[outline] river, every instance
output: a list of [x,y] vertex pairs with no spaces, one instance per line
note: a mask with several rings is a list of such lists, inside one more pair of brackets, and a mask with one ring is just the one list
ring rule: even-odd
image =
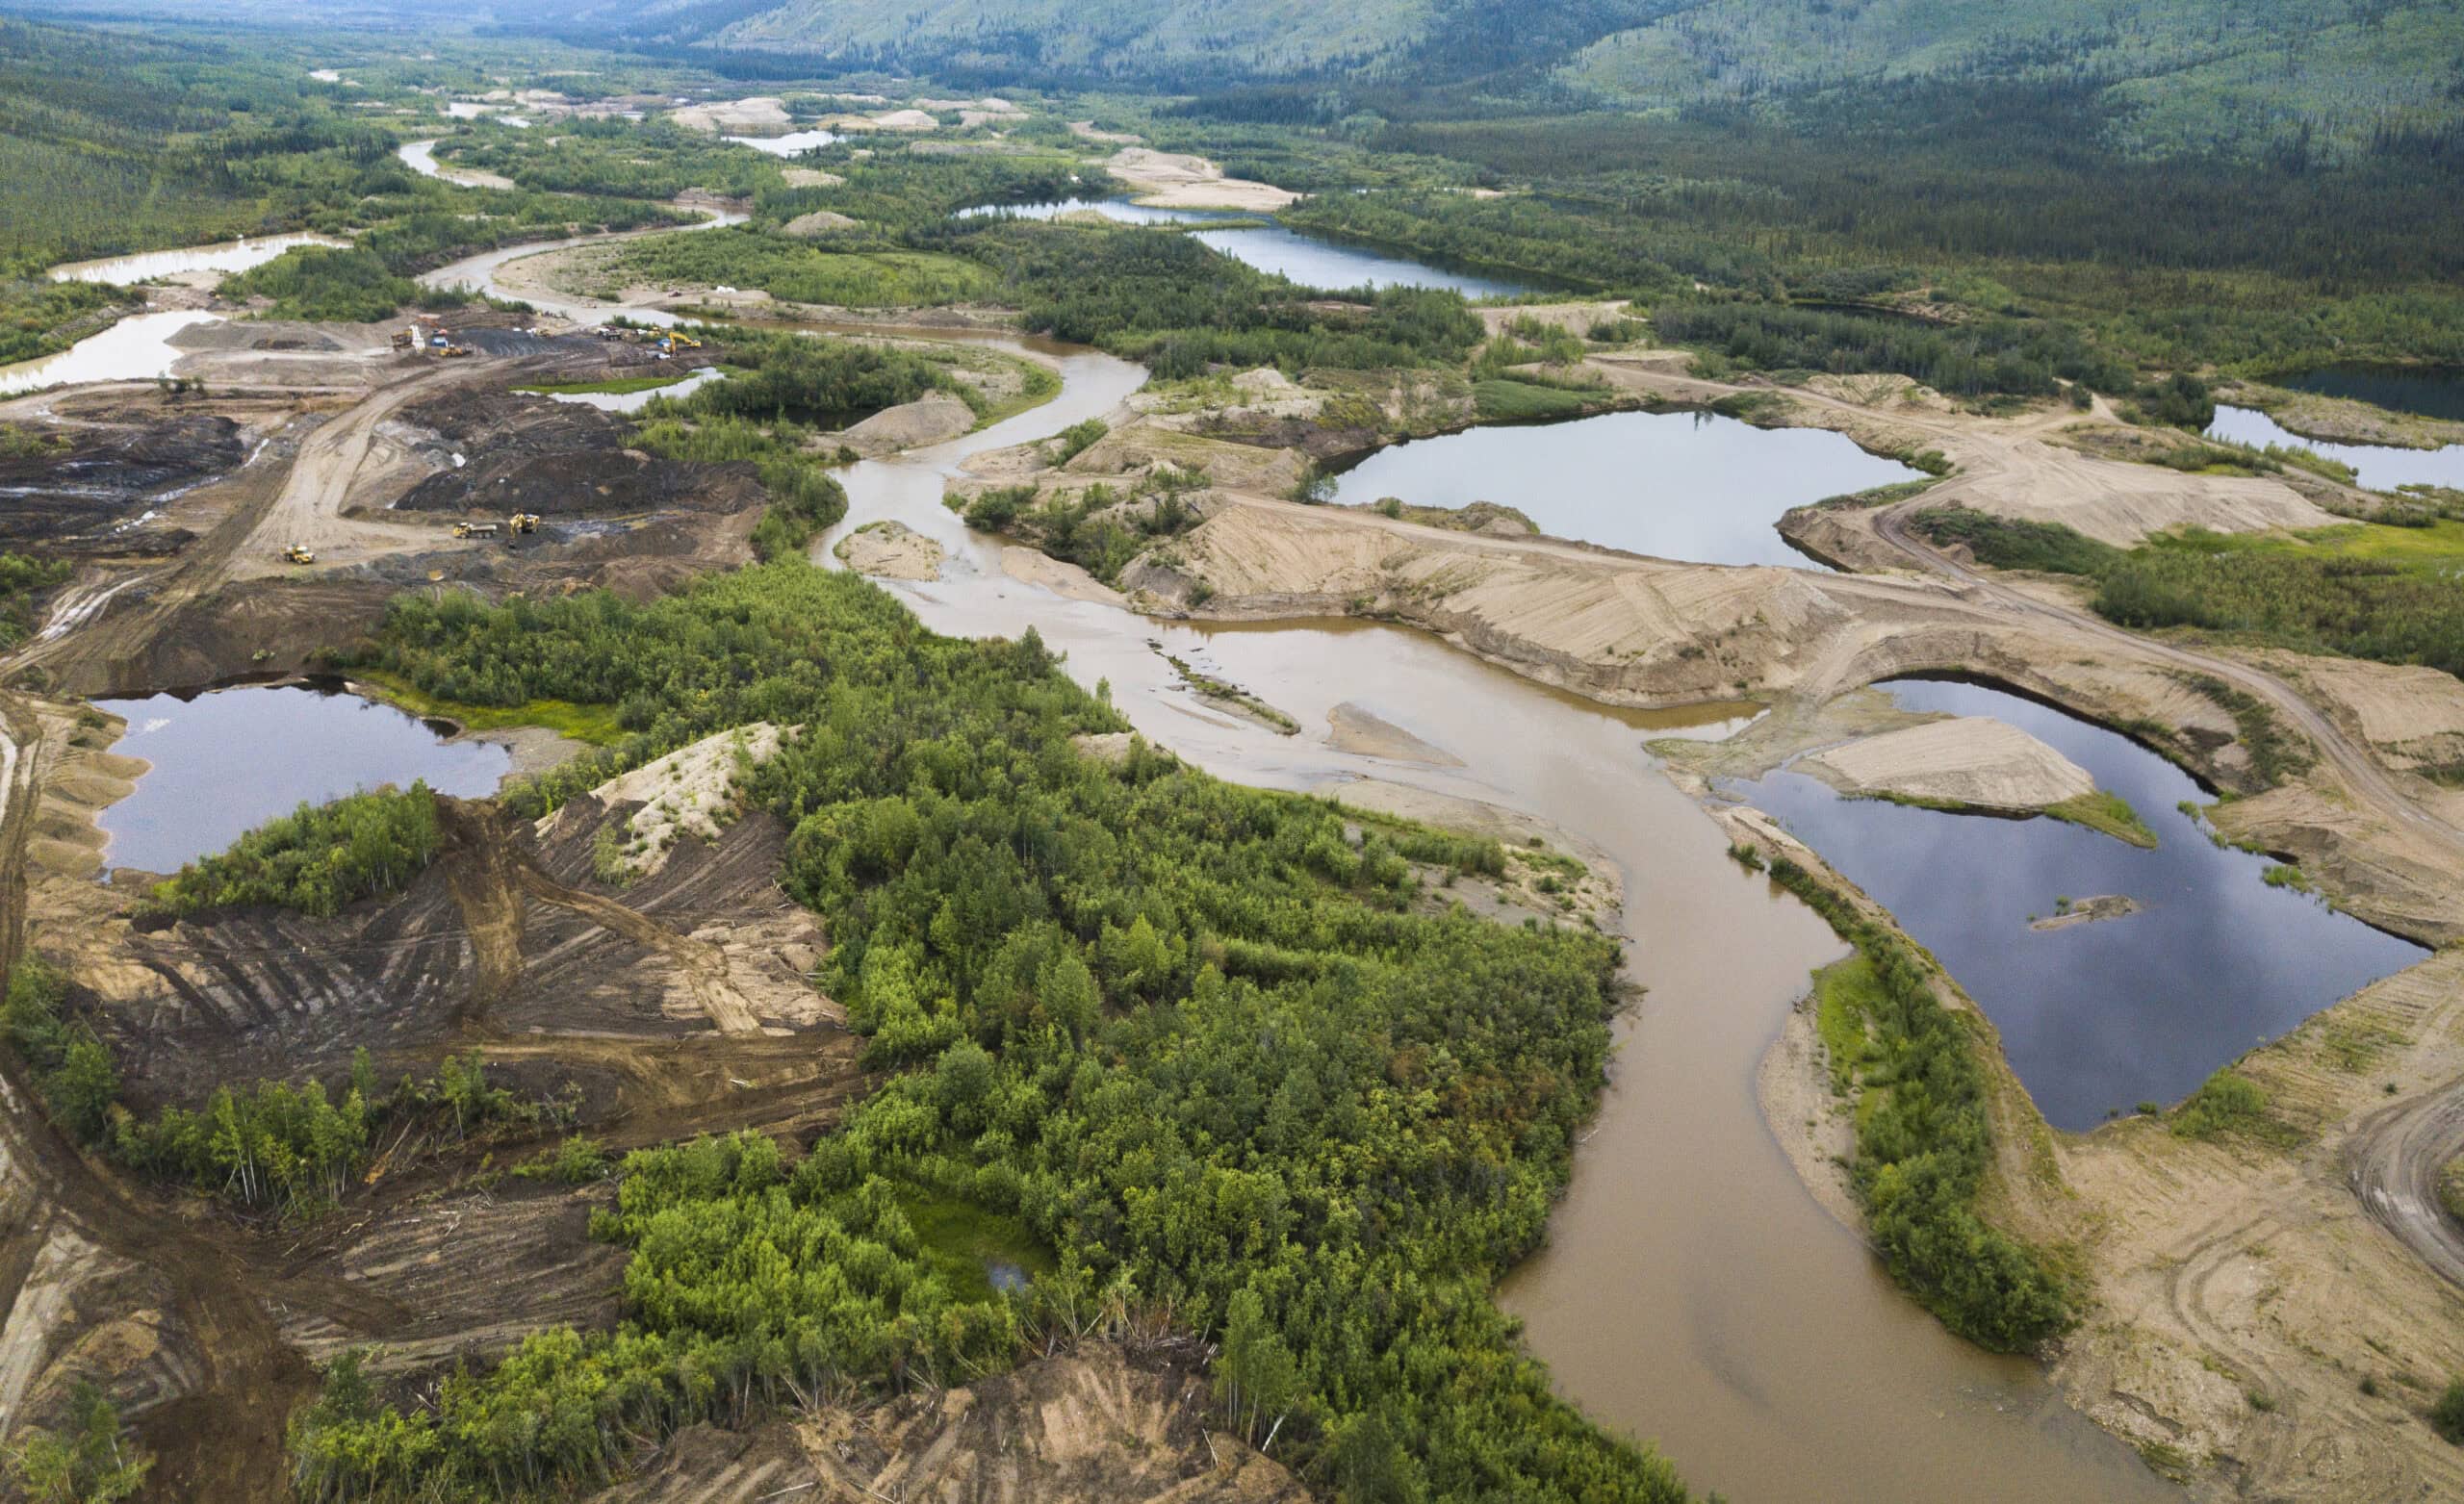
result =
[[54,266],[47,273],[52,281],[84,281],[129,285],[162,277],[198,271],[236,272],[259,266],[299,246],[343,247],[348,242],[301,232],[188,247],[135,253]]
[[[1951,1338],[1890,1285],[1863,1246],[1808,1196],[1760,1118],[1753,1075],[1812,968],[1843,949],[1811,912],[1728,860],[1717,828],[1655,768],[1642,744],[1687,718],[1614,710],[1521,679],[1414,631],[1356,622],[1215,626],[1162,623],[1014,581],[1001,570],[999,542],[971,533],[940,504],[945,482],[966,457],[1108,414],[1143,382],[1141,369],[1100,354],[1035,342],[998,341],[1056,362],[1065,388],[1052,403],[955,442],[844,471],[850,516],[814,547],[818,563],[857,525],[889,518],[940,542],[948,554],[938,581],[890,587],[935,630],[977,636],[1038,630],[1083,684],[1108,681],[1113,701],[1145,735],[1213,772],[1255,785],[1330,791],[1368,777],[1507,806],[1576,830],[1609,853],[1627,875],[1631,975],[1649,993],[1619,1025],[1620,1059],[1546,1249],[1511,1274],[1500,1295],[1568,1394],[1604,1423],[1660,1444],[1698,1490],[1719,1490],[1736,1504],[1964,1504],[1987,1498],[2019,1504],[2179,1499],[2127,1449],[2062,1403],[2031,1363],[1993,1358]],[[1457,769],[1341,752],[1326,742],[1327,714],[1340,702],[1363,707],[1461,760]],[[1303,723],[1303,734],[1285,738],[1214,711],[1184,689],[1168,651],[1245,687]],[[1718,706],[1693,719],[1726,723],[1734,710]]]
[[[1890,1284],[1862,1243],[1808,1195],[1763,1122],[1754,1088],[1755,1070],[1814,969],[1844,950],[1811,911],[1729,860],[1717,827],[1656,769],[1642,744],[1694,723],[1732,724],[1734,706],[1676,715],[1617,710],[1527,681],[1411,630],[1354,621],[1216,626],[1158,622],[1011,579],[997,540],[970,532],[940,499],[968,456],[1047,437],[1083,419],[1109,416],[1146,380],[1143,369],[1102,353],[1035,339],[933,330],[930,334],[1047,360],[1065,383],[1055,400],[960,440],[841,471],[851,509],[811,551],[828,568],[836,543],[864,522],[892,519],[944,546],[942,575],[928,584],[884,583],[936,630],[977,637],[1038,630],[1082,684],[1107,682],[1114,701],[1146,736],[1210,771],[1252,785],[1338,792],[1346,782],[1373,777],[1516,809],[1579,833],[1607,852],[1627,876],[1630,978],[1649,991],[1617,1028],[1621,1055],[1546,1248],[1509,1275],[1499,1294],[1566,1394],[1603,1423],[1662,1446],[1698,1490],[1718,1490],[1735,1504],[1933,1504],[2177,1501],[2182,1495],[2058,1397],[2034,1363],[1993,1357],[1951,1337]],[[1326,742],[1327,712],[1344,701],[1371,711],[1461,760],[1447,769],[1339,752]],[[1215,711],[1186,689],[1168,652],[1242,685],[1304,723],[1304,734],[1286,738]],[[487,288],[495,267],[546,246],[494,251],[429,274]],[[610,309],[548,310],[594,322]]]
[[223,315],[176,309],[131,316],[58,353],[0,368],[0,397],[51,386],[122,380],[151,380],[170,375],[174,364],[187,353],[170,343],[172,336],[193,325],[221,320]]

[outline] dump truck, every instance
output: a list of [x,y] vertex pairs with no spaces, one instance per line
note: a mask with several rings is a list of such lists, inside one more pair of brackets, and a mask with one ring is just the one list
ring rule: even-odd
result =
[[498,523],[459,521],[453,523],[452,532],[455,538],[493,537],[500,531]]
[[391,338],[392,348],[398,352],[409,352],[415,350],[419,343],[419,337],[415,330],[406,328],[395,332]]
[[536,532],[541,520],[537,514],[515,513],[508,520],[508,526],[513,534],[524,534]]
[[295,543],[286,549],[283,556],[289,562],[295,565],[310,565],[316,562],[316,554],[303,545]]

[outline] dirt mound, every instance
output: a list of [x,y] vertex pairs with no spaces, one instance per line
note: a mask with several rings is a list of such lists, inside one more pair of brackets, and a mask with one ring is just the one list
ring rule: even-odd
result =
[[788,221],[782,226],[782,233],[792,237],[810,238],[859,227],[860,222],[852,217],[833,211],[821,210],[808,213]]
[[974,414],[964,401],[937,390],[915,401],[886,409],[847,428],[841,437],[860,447],[876,450],[892,450],[936,444],[964,434],[974,425]]
[[2093,777],[2053,749],[2016,727],[1990,718],[1959,716],[1874,735],[1819,753],[1798,765],[1851,796],[1885,796],[2013,812],[2032,812],[2094,791]]
[[1199,156],[1160,152],[1142,146],[1123,146],[1104,166],[1113,176],[1130,185],[1143,205],[1176,208],[1216,208],[1270,213],[1285,208],[1302,195],[1264,183],[1226,177],[1220,166]]
[[701,512],[734,512],[760,504],[761,493],[750,466],[658,459],[626,446],[633,430],[629,421],[587,405],[525,395],[463,392],[405,409],[406,439],[432,472],[393,504],[398,511],[508,514],[519,511],[550,516],[607,516],[678,509]]
[[793,124],[783,98],[776,96],[754,96],[732,101],[714,101],[683,107],[671,112],[667,118],[680,127],[718,134],[749,134],[785,131]]
[[[620,850],[613,866],[634,879],[654,875],[663,868],[678,841],[688,835],[706,843],[718,840],[724,823],[732,822],[738,813],[742,780],[778,752],[782,738],[779,727],[757,723],[709,736],[652,761],[592,789],[592,798],[606,808],[639,805],[616,827]],[[565,808],[539,823],[543,836],[553,830]]]
[[918,535],[894,521],[865,524],[836,545],[836,556],[856,572],[879,577],[924,581],[937,578],[943,551],[939,542]]

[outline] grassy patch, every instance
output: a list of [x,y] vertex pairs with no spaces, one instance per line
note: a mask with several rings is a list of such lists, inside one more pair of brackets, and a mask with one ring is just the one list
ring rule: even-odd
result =
[[855,308],[922,307],[977,300],[989,294],[995,285],[991,273],[976,263],[943,253],[901,250],[835,251],[742,228],[650,237],[629,242],[595,275],[592,291],[603,293],[640,282],[675,286],[728,286],[762,290],[777,298],[802,303]]
[[2446,1163],[2441,1172],[2437,1187],[2439,1200],[2446,1212],[2460,1223],[2464,1223],[2464,1157]]
[[1846,1096],[1855,1084],[1857,1072],[1872,1049],[1869,1023],[1877,1007],[1886,1001],[1870,959],[1861,952],[1814,973],[1817,1031],[1827,1052],[1835,1095]]
[[2278,1146],[2298,1140],[2298,1133],[2270,1111],[2267,1094],[2258,1084],[2225,1067],[2217,1071],[2171,1113],[2170,1130],[2176,1136],[2214,1141],[2229,1136],[2244,1136]]
[[2008,519],[1964,507],[1948,507],[1918,512],[1911,521],[1917,531],[1938,546],[1965,545],[1979,562],[1993,568],[2088,575],[2096,575],[2118,551],[2064,524]]
[[1475,382],[1473,389],[1476,416],[1480,421],[1496,422],[1537,421],[1579,416],[1589,408],[1591,399],[1573,392],[1509,378],[1499,378]]
[[355,670],[353,679],[380,692],[385,699],[417,715],[453,720],[469,730],[491,730],[535,727],[550,729],[571,738],[597,746],[613,746],[628,734],[619,724],[616,706],[578,704],[559,700],[538,699],[511,707],[477,706],[424,695],[400,677],[380,671]]
[[510,391],[524,394],[552,395],[629,395],[671,386],[686,379],[696,372],[689,370],[676,370],[658,374],[583,382],[543,383],[515,386]]
[[897,1193],[897,1203],[921,1245],[921,1262],[939,1273],[953,1297],[963,1304],[992,1300],[996,1292],[989,1267],[996,1262],[1014,1266],[1029,1277],[1049,1273],[1056,1267],[1052,1253],[1039,1241],[1020,1218],[996,1212],[976,1204],[921,1187],[909,1186]]
[[2049,805],[2043,811],[2044,815],[2104,833],[2144,849],[2156,849],[2159,837],[2127,802],[2116,794],[2100,789]]

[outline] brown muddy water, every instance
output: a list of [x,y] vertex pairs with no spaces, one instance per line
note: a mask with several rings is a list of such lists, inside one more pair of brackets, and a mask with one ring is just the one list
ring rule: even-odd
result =
[[[1220,626],[1160,623],[1019,582],[1002,572],[1000,543],[970,532],[940,503],[945,480],[966,457],[1108,414],[1142,381],[1141,370],[1102,355],[1038,347],[1065,375],[1061,397],[980,434],[843,472],[851,512],[812,551],[829,568],[834,544],[859,524],[891,518],[944,546],[940,579],[890,587],[934,629],[975,636],[1039,631],[1083,684],[1100,684],[1142,733],[1214,773],[1256,785],[1331,792],[1368,777],[1507,806],[1576,831],[1611,854],[1627,875],[1630,977],[1649,990],[1619,1027],[1620,1057],[1546,1249],[1512,1273],[1499,1294],[1566,1394],[1601,1421],[1660,1446],[1695,1487],[1741,1504],[1963,1504],[1985,1499],[2029,1504],[2179,1499],[2127,1449],[2060,1402],[2032,1363],[1992,1358],[1953,1338],[1892,1287],[1863,1246],[1809,1197],[1763,1124],[1753,1085],[1758,1063],[1814,968],[1844,950],[1811,911],[1729,862],[1717,828],[1656,770],[1643,743],[1676,729],[1717,735],[1737,725],[1737,706],[1656,715],[1611,709],[1531,683],[1410,630],[1354,622]],[[1457,760],[1459,768],[1340,752],[1328,743],[1328,714],[1347,702],[1386,720]],[[1241,686],[1302,724],[1294,737],[1227,716],[1185,689],[1167,653]]]

